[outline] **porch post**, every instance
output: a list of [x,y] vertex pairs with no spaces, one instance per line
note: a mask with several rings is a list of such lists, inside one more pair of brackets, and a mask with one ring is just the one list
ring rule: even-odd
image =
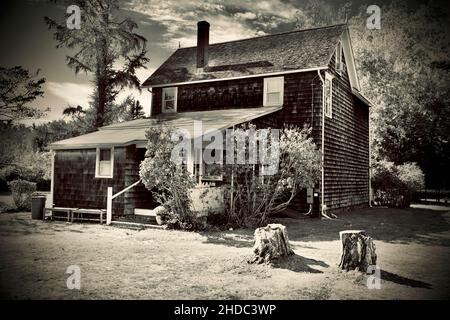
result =
[[111,224],[112,220],[112,200],[113,192],[112,187],[108,187],[107,192],[107,219],[106,224],[109,225]]

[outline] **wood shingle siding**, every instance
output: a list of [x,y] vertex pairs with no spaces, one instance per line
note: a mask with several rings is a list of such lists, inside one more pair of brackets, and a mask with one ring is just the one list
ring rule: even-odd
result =
[[329,71],[334,75],[333,84],[333,107],[332,118],[325,117],[325,156],[324,201],[327,209],[332,210],[350,207],[368,206],[369,200],[369,108],[353,96],[348,75],[345,69],[341,76],[335,69],[334,55],[330,62]]
[[[114,161],[113,178],[95,178],[96,149],[57,150],[55,155],[54,172],[54,203],[56,207],[69,207],[91,209],[106,209],[106,203],[107,187],[113,187],[113,193],[119,192],[126,187],[139,180],[139,166],[140,162],[143,158],[143,154],[138,151],[134,144],[126,147],[114,147]],[[151,208],[155,206],[151,193],[141,184],[140,185],[121,195],[114,199],[113,204],[113,215],[134,214],[134,208]]]

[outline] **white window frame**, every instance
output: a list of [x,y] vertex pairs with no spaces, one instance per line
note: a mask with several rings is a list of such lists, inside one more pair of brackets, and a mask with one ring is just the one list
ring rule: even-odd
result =
[[[283,105],[284,97],[284,77],[282,76],[280,77],[274,77],[264,78],[263,102],[263,106],[281,106]],[[269,103],[267,97],[268,93],[268,83],[272,81],[279,81],[281,82],[280,101],[277,103]]]
[[[162,89],[162,113],[176,113],[177,111],[177,101],[178,91],[178,87],[167,87]],[[174,106],[173,110],[166,110],[165,107],[166,100],[165,99],[165,91],[170,89],[174,89]]]
[[[330,73],[326,73],[325,75],[325,79],[323,89],[323,108],[325,113],[325,117],[332,118],[333,108],[333,78],[334,78]],[[326,98],[326,89],[327,83],[329,80],[330,87],[328,101]],[[329,106],[327,106],[327,101],[329,104]]]
[[[100,147],[96,148],[96,161],[95,174],[95,178],[113,178],[114,166],[114,147]],[[111,158],[110,161],[111,162],[110,169],[110,174],[108,175],[100,175],[100,150],[102,149],[110,149]]]

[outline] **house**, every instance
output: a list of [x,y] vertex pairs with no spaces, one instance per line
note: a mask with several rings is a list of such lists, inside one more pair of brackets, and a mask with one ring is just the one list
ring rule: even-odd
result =
[[[261,127],[279,128],[284,125],[311,126],[313,139],[322,152],[323,161],[322,176],[315,189],[301,191],[291,206],[300,211],[308,210],[308,203],[315,202],[314,211],[333,210],[369,205],[369,112],[370,102],[361,94],[347,25],[343,24],[305,30],[301,30],[209,45],[209,23],[201,20],[198,24],[197,46],[178,49],[141,85],[152,93],[151,113],[149,118],[120,123],[101,128],[96,132],[53,143],[50,148],[55,151],[52,182],[53,204],[58,207],[107,208],[107,188],[112,187],[115,194],[139,180],[139,164],[144,158],[146,141],[144,132],[149,126],[156,125],[162,121],[187,130],[192,130],[193,122],[202,120],[204,129],[223,130],[242,123],[255,122]],[[113,215],[138,213],[156,207],[151,194],[141,183],[114,198]],[[206,166],[202,166],[198,181],[216,187],[222,183],[220,177],[208,175]]]

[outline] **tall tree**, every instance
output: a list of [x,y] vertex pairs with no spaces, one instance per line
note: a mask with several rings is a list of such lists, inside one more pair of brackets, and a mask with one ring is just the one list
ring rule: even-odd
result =
[[373,145],[376,156],[380,159],[386,159],[398,164],[409,162],[417,162],[425,173],[427,187],[434,188],[449,187],[450,175],[446,167],[450,159],[450,131],[447,120],[450,115],[450,37],[448,33],[449,21],[448,14],[432,2],[413,8],[401,1],[381,6],[382,18],[381,30],[368,30],[364,24],[367,16],[364,12],[350,20],[350,24],[353,46],[361,83],[362,90],[376,105],[371,111]]
[[113,108],[114,102],[120,90],[126,87],[140,89],[140,82],[136,75],[136,70],[145,66],[148,61],[146,54],[146,39],[133,31],[139,26],[129,18],[120,19],[119,0],[99,0],[95,1],[77,0],[69,0],[67,4],[75,4],[81,8],[81,29],[70,29],[66,27],[66,21],[60,22],[45,16],[45,22],[54,33],[54,38],[57,43],[57,47],[66,47],[77,51],[72,55],[66,57],[67,65],[74,70],[76,74],[83,72],[93,75],[95,87],[93,98],[95,113],[95,128],[102,127],[105,123],[107,110]]
[[29,118],[36,118],[42,116],[46,110],[40,110],[36,107],[29,106],[29,103],[33,101],[38,97],[42,97],[44,93],[41,87],[45,82],[45,78],[38,78],[39,71],[33,74],[19,65],[14,67],[8,68],[0,67],[0,120],[4,122],[10,123],[14,121]]

